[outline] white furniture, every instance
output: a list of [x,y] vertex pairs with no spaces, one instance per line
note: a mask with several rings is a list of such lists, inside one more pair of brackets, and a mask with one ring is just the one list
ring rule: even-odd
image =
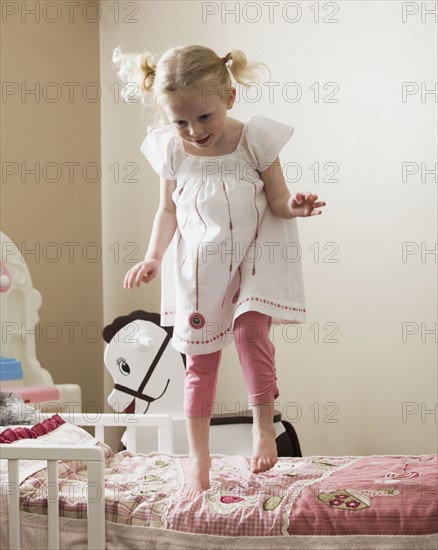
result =
[[[74,403],[74,411],[82,411],[81,394],[81,387],[76,384],[67,384],[55,385],[52,376],[46,369],[42,368],[36,357],[35,344],[35,327],[39,320],[38,312],[42,302],[41,293],[33,287],[29,270],[20,251],[14,242],[2,232],[0,232],[1,255],[0,262],[7,269],[2,272],[2,282],[0,296],[1,330],[0,356],[14,358],[20,361],[22,365],[24,386],[54,386],[59,392],[59,402],[49,402],[56,408],[55,412],[63,412],[72,411],[72,403]],[[47,402],[39,402],[34,405],[39,407],[50,406]],[[6,382],[0,385],[0,389],[12,386]]]

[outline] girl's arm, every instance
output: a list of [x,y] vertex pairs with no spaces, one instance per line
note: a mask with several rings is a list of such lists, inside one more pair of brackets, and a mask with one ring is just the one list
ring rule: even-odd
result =
[[153,227],[148,248],[144,260],[139,262],[129,269],[125,276],[123,284],[124,288],[132,288],[135,286],[139,286],[141,282],[147,283],[154,279],[159,273],[162,259],[174,235],[177,226],[176,213],[176,207],[172,200],[172,194],[176,187],[176,181],[160,178],[160,203],[154,219]]
[[177,226],[176,213],[176,206],[172,199],[172,195],[176,187],[176,180],[170,180],[160,177],[160,203],[154,219],[152,231],[148,248],[144,259],[154,259],[161,262],[164,255],[173,237]]
[[269,205],[273,214],[281,218],[291,218],[299,216],[305,217],[307,216],[321,214],[321,211],[314,208],[325,206],[326,202],[315,202],[318,196],[308,192],[300,192],[293,196],[290,193],[284,179],[278,155],[273,163],[264,171],[260,173],[261,178],[263,182]]

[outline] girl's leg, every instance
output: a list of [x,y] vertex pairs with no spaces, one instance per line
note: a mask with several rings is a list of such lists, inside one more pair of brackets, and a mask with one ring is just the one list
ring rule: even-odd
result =
[[209,471],[211,463],[209,448],[209,435],[210,421],[215,400],[218,371],[222,350],[213,353],[193,356],[186,355],[186,364],[184,398],[184,408],[187,419],[187,432],[189,445],[190,471],[186,486],[185,494],[188,498],[193,498],[209,487]]
[[276,434],[273,423],[274,409],[274,401],[279,395],[276,380],[275,355],[275,347],[268,337],[272,321],[271,317],[255,311],[249,311],[239,316],[234,322],[234,337],[248,393],[249,404],[253,410],[253,455],[251,461],[251,470],[255,473],[263,472],[274,466],[277,461],[277,448],[275,440]]

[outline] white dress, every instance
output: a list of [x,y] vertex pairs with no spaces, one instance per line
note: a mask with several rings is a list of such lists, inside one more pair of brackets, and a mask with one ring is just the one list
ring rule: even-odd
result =
[[210,353],[223,348],[233,341],[233,321],[244,312],[254,310],[271,316],[273,323],[302,323],[306,321],[305,301],[297,220],[276,217],[271,212],[259,173],[270,166],[294,131],[292,127],[254,113],[244,125],[238,146],[233,153],[217,156],[196,156],[185,152],[182,140],[169,125],[154,130],[147,135],[140,149],[158,175],[178,182],[172,198],[176,206],[177,230],[163,258],[161,269],[161,326],[174,326],[172,346],[179,351],[191,355]]

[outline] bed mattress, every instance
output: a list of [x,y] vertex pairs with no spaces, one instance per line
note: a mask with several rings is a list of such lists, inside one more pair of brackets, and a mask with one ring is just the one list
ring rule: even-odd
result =
[[[280,550],[284,548],[379,548],[434,549],[438,547],[438,455],[312,456],[298,458],[282,457],[272,469],[262,474],[253,474],[249,468],[249,458],[241,455],[212,455],[211,488],[194,500],[183,498],[182,491],[189,464],[187,456],[158,453],[133,454],[128,451],[114,453],[110,447],[92,437],[80,427],[67,423],[60,423],[49,432],[32,439],[12,441],[13,446],[32,441],[37,445],[64,444],[101,445],[106,455],[105,488],[93,487],[87,492],[86,464],[80,460],[59,463],[59,484],[61,548],[86,548],[86,520],[87,498],[106,498],[107,549],[223,549],[224,545],[231,549],[270,548]],[[44,548],[47,543],[47,496],[53,488],[47,486],[45,464],[39,461],[29,461],[20,467],[21,548]],[[0,548],[7,548],[7,488],[4,481],[6,461],[1,460],[0,525]]]

